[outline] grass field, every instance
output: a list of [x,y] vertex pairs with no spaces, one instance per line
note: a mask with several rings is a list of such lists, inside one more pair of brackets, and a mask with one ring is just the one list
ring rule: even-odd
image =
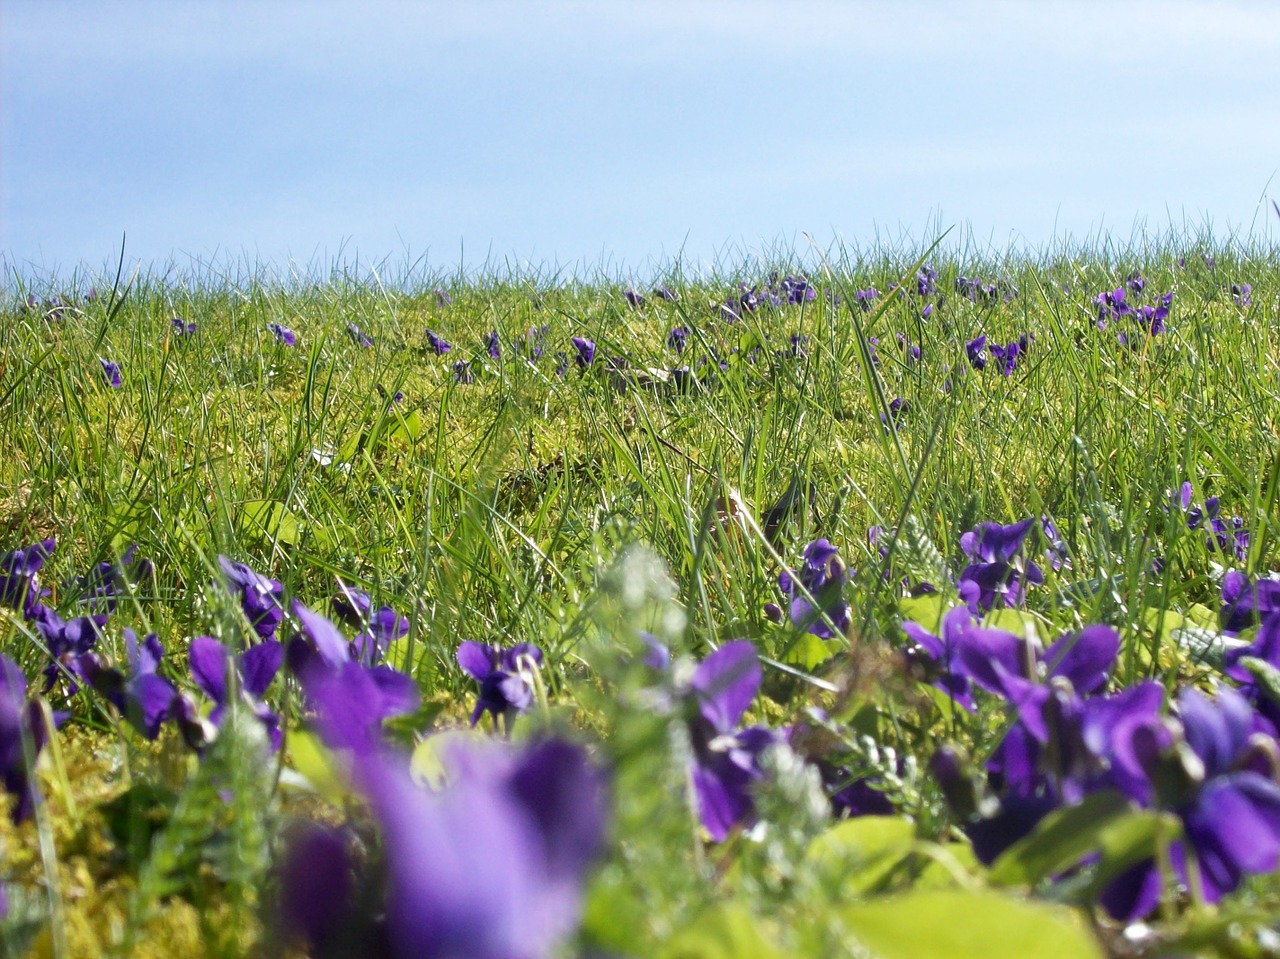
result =
[[10,274],[0,333],[0,749],[11,812],[2,831],[3,943],[11,955],[597,957],[1280,955],[1280,583],[1270,578],[1280,552],[1280,262],[1275,251],[1172,240],[1139,249],[1090,248],[982,259],[944,248],[747,263],[737,273],[690,277],[675,269],[639,289],[606,277],[490,275],[396,280],[338,270],[323,278],[135,272],[39,283]]

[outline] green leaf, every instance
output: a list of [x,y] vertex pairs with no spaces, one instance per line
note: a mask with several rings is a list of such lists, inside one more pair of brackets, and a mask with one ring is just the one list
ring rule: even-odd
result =
[[942,619],[947,609],[945,597],[939,593],[929,593],[916,597],[906,597],[899,601],[898,608],[904,621],[915,622],[929,632],[937,634],[940,630]]
[[993,628],[1004,630],[1020,637],[1029,636],[1038,638],[1040,625],[1036,617],[1030,613],[1012,608],[1003,607],[990,612],[984,620],[984,625]]
[[402,417],[398,417],[399,421],[389,434],[391,439],[403,439],[411,442],[415,441],[424,433],[426,426],[424,419],[419,411],[415,410]]
[[840,911],[851,933],[878,959],[1024,959],[1049,955],[1057,959],[1101,959],[1102,951],[1077,916],[1069,908],[1019,900],[988,891],[976,892],[945,890],[912,893],[848,906]]
[[695,921],[676,934],[659,954],[662,959],[781,959],[782,953],[767,940],[750,914],[740,906],[728,904],[713,907],[699,916]]
[[858,895],[872,891],[880,887],[902,860],[911,854],[915,840],[915,825],[903,817],[865,816],[844,821],[823,832],[812,841],[806,853],[806,861],[829,886],[838,886],[841,892]]
[[1263,659],[1249,656],[1240,658],[1239,664],[1254,677],[1258,685],[1270,699],[1280,705],[1280,670]]
[[241,527],[247,531],[254,532],[273,541],[293,546],[300,545],[302,537],[302,525],[298,517],[278,501],[258,500],[245,502],[242,506],[240,515]]
[[782,662],[810,671],[845,649],[845,643],[839,639],[826,640],[807,632],[800,635],[790,646],[781,658]]

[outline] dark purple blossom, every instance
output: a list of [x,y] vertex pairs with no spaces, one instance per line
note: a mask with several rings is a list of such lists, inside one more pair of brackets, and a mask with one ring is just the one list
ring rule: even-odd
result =
[[748,825],[755,814],[752,785],[764,776],[758,762],[763,751],[781,740],[776,732],[760,726],[739,730],[738,725],[755,696],[763,677],[755,649],[749,642],[739,641],[724,645],[707,657],[697,668],[685,693],[689,704],[688,726],[693,754],[690,773],[701,821],[714,842],[724,841],[735,826]]
[[283,617],[283,585],[278,581],[258,573],[244,564],[232,561],[224,556],[219,556],[219,564],[229,591],[237,598],[250,625],[261,639],[266,640],[273,638]]
[[990,344],[989,351],[991,357],[997,361],[1003,376],[1008,377],[1016,370],[1019,358],[1026,348],[1025,338],[1011,342],[1004,346],[997,344]]
[[438,356],[450,352],[453,345],[428,328],[424,330],[428,344],[428,348]]
[[532,676],[541,666],[543,661],[542,651],[532,644],[521,643],[507,650],[473,641],[465,641],[460,645],[456,655],[460,668],[480,684],[480,693],[470,721],[473,727],[486,712],[492,715],[496,730],[500,716],[508,730],[519,713],[527,710],[532,703],[534,694]]
[[669,331],[667,338],[667,346],[678,354],[682,354],[685,350],[690,332],[688,328],[684,326],[676,326]]
[[449,305],[453,302],[451,295],[447,291],[440,287],[436,287],[433,291],[435,298],[435,303],[438,308],[442,308]]
[[140,643],[135,632],[126,626],[124,633],[129,671],[127,676],[115,669],[97,666],[86,674],[93,688],[110,701],[144,738],[155,741],[164,723],[173,716],[178,696],[176,688],[156,672],[164,656],[163,648],[155,633],[147,635]]
[[997,603],[1010,606],[1021,605],[1027,585],[1043,583],[1043,575],[1038,566],[1024,556],[1023,546],[1027,536],[1038,521],[1033,517],[1010,525],[987,522],[962,535],[960,542],[961,548],[971,561],[959,575],[960,593],[975,614],[992,609]]
[[291,347],[296,345],[296,334],[289,328],[277,323],[270,323],[267,327],[268,331],[273,334],[279,343]]
[[842,595],[848,578],[848,572],[839,557],[837,548],[824,538],[818,538],[805,547],[802,563],[794,573],[785,570],[779,574],[779,588],[790,601],[789,615],[793,625],[825,639],[845,634],[851,622],[850,610]]
[[19,610],[28,618],[33,616],[44,593],[39,586],[38,573],[56,548],[56,539],[51,537],[38,543],[11,551],[0,557],[0,604]]
[[675,302],[678,298],[677,293],[669,286],[665,284],[661,284],[653,289],[653,295],[667,302]]
[[911,641],[905,652],[909,665],[922,673],[922,679],[946,693],[962,708],[972,712],[975,707],[967,671],[963,668],[960,658],[960,648],[964,637],[972,624],[971,612],[964,606],[951,609],[943,617],[939,636],[935,636],[914,622],[904,622],[902,628]]
[[854,296],[854,300],[863,312],[869,312],[881,294],[876,288],[873,287],[862,290],[855,291]]
[[546,325],[539,327],[532,327],[526,332],[525,339],[526,356],[531,363],[536,362],[543,354],[545,350],[545,340],[550,328]]
[[119,388],[122,383],[122,378],[121,367],[117,363],[100,358],[101,369],[104,382],[110,388]]
[[1280,580],[1261,578],[1252,582],[1246,574],[1236,570],[1229,570],[1225,575],[1221,591],[1222,605],[1220,619],[1223,632],[1233,635],[1266,618],[1280,613]]
[[966,356],[971,366],[978,371],[982,371],[987,363],[987,338],[984,334],[966,343]]
[[1241,284],[1231,283],[1230,290],[1232,300],[1237,306],[1243,309],[1249,307],[1252,303],[1252,285],[1247,283]]
[[348,323],[346,328],[349,336],[355,345],[362,348],[368,348],[373,346],[373,340],[366,334],[354,323]]
[[137,557],[137,544],[130,545],[116,562],[105,561],[96,565],[86,575],[79,577],[69,585],[69,590],[78,596],[78,602],[94,612],[103,611],[110,613],[115,611],[119,597],[126,594],[130,586],[153,575],[154,567],[150,560]]
[[583,337],[573,336],[571,341],[575,351],[575,360],[579,369],[585,369],[594,362],[596,353],[596,345],[594,341]]
[[1097,307],[1097,316],[1096,325],[1099,330],[1105,330],[1110,323],[1131,315],[1133,310],[1126,301],[1126,291],[1124,287],[1119,287],[1112,291],[1105,291],[1094,297],[1094,302]]
[[67,677],[67,693],[72,696],[78,691],[80,682],[87,681],[98,663],[94,649],[108,619],[105,614],[77,617],[65,622],[53,609],[41,605],[33,618],[37,630],[43,640],[51,661],[44,669],[45,681],[43,692],[47,695],[62,676]]
[[644,297],[633,289],[629,288],[623,291],[624,300],[634,309],[643,309],[645,302]]
[[339,582],[339,595],[333,599],[334,613],[342,620],[359,631],[352,641],[352,651],[354,658],[370,668],[384,659],[392,643],[408,635],[410,622],[389,606],[384,605],[375,609],[371,598],[368,594]]
[[236,670],[235,685],[244,704],[264,726],[274,750],[279,750],[283,737],[279,716],[261,700],[275,677],[283,659],[283,647],[277,640],[267,640],[249,648],[233,658],[225,646],[213,638],[201,636],[192,638],[190,648],[190,667],[192,677],[196,684],[214,703],[214,708],[207,721],[215,727],[221,726],[231,702],[230,669]]
[[193,321],[187,321],[180,317],[176,316],[170,319],[171,326],[177,338],[186,338],[194,335],[197,330],[197,324]]
[[485,347],[487,352],[491,359],[497,361],[501,359],[501,347],[499,335],[497,330],[492,330],[485,334]]
[[919,270],[916,276],[916,291],[918,295],[923,296],[933,295],[937,290],[937,280],[938,274],[936,269],[926,265]]
[[27,701],[26,693],[27,689],[26,679],[20,667],[7,656],[0,654],[0,774],[5,789],[16,801],[11,813],[14,824],[22,822],[34,812],[37,796],[31,774],[32,766],[28,763],[26,743],[30,743],[32,759],[38,755],[46,740],[46,731],[41,708],[38,703]]
[[475,375],[472,363],[468,361],[459,360],[454,363],[452,367],[452,374],[455,382],[461,385],[469,385],[475,383]]

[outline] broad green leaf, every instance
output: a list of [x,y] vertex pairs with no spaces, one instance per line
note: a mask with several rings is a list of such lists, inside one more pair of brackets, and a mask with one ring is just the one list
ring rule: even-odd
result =
[[1186,619],[1191,623],[1204,628],[1217,631],[1219,627],[1219,613],[1204,605],[1197,603],[1192,605],[1186,614]]
[[730,904],[712,907],[673,937],[659,953],[660,959],[782,959],[783,954],[770,943],[748,912],[740,906]]
[[1083,923],[1070,909],[1045,903],[1028,902],[988,891],[941,890],[917,892],[846,906],[840,912],[851,934],[877,959],[1028,959],[1032,957],[1052,957],[1056,959],[1101,959],[1103,953]]
[[1003,607],[990,612],[983,621],[986,626],[1007,631],[1020,637],[1027,636],[1039,638],[1040,624],[1036,617],[1030,613],[1012,608]]
[[828,885],[839,886],[841,892],[858,895],[877,889],[912,850],[915,839],[915,825],[903,817],[865,816],[843,821],[826,830],[812,841],[806,853],[806,861]]
[[785,663],[796,666],[807,671],[813,669],[845,649],[845,643],[839,639],[825,640],[811,633],[806,632],[796,639],[781,659]]
[[301,730],[289,732],[287,742],[289,765],[297,773],[320,795],[331,802],[341,805],[349,798],[350,790],[344,774],[334,762],[334,757],[312,732]]
[[293,546],[299,545],[302,538],[302,526],[298,517],[278,501],[259,500],[245,502],[241,508],[241,525],[248,531],[255,532],[271,540]]
[[420,412],[414,409],[402,417],[398,417],[398,423],[391,431],[389,435],[391,439],[404,439],[411,442],[416,440],[422,435],[426,428],[426,424]]
[[939,593],[929,593],[916,597],[906,597],[899,601],[898,608],[903,620],[916,623],[931,633],[937,634],[940,628],[942,619],[948,608],[945,597]]

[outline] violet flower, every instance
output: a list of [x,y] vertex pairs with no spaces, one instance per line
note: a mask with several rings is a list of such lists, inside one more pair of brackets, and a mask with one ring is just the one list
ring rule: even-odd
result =
[[975,614],[989,610],[999,602],[1008,606],[1020,605],[1024,598],[1027,585],[1043,583],[1043,575],[1037,565],[1023,556],[1024,541],[1037,520],[1033,517],[1008,526],[990,522],[981,523],[978,527],[962,535],[960,542],[961,548],[971,561],[960,574],[959,583],[961,594]]
[[591,339],[575,336],[570,339],[575,350],[575,361],[580,369],[585,369],[594,362],[596,351],[596,344]]
[[267,325],[267,330],[272,333],[278,342],[283,345],[291,347],[296,345],[296,334],[289,328],[277,323],[271,323]]
[[[1280,789],[1274,739],[1256,732],[1256,717],[1240,693],[1220,687],[1213,702],[1197,689],[1184,689],[1178,697],[1178,719],[1145,723],[1130,729],[1127,756],[1149,776],[1156,806],[1174,813],[1182,820],[1183,834],[1169,849],[1174,870],[1183,884],[1190,884],[1189,857],[1195,856],[1200,894],[1210,905],[1237,888],[1245,875],[1273,873],[1280,864]],[[1160,873],[1152,860],[1133,869],[1109,888],[1102,902],[1119,919],[1139,919],[1151,913],[1159,902]]]
[[453,345],[428,328],[424,330],[428,343],[428,347],[438,356],[450,352]]
[[667,346],[679,355],[684,352],[690,332],[688,328],[684,326],[676,326],[669,331],[666,342]]
[[1252,285],[1247,283],[1241,284],[1231,283],[1230,290],[1231,297],[1235,305],[1243,309],[1249,307],[1252,303]]
[[200,636],[192,639],[190,646],[190,665],[192,677],[196,684],[214,703],[214,708],[207,720],[216,728],[220,725],[230,705],[229,669],[236,669],[240,698],[263,725],[274,750],[279,750],[283,737],[279,716],[261,700],[275,677],[283,659],[283,647],[277,640],[267,640],[249,648],[233,659],[226,647],[212,637]]
[[987,338],[984,334],[966,343],[966,356],[971,366],[977,371],[982,371],[987,363]]
[[1252,583],[1246,574],[1236,570],[1230,570],[1225,574],[1221,594],[1223,604],[1220,614],[1221,628],[1225,634],[1234,635],[1262,619],[1280,613],[1280,580],[1261,578]]
[[971,613],[965,606],[951,608],[943,617],[939,636],[935,636],[914,622],[904,622],[901,627],[913,644],[906,651],[907,662],[914,668],[922,671],[924,680],[947,694],[964,709],[971,712],[976,708],[967,672],[963,667],[960,657],[961,642],[972,624]]
[[104,382],[110,388],[119,388],[122,383],[122,378],[121,367],[117,363],[100,358],[101,369]]
[[[841,597],[848,578],[848,573],[839,557],[837,548],[824,538],[818,538],[804,547],[803,560],[794,578],[787,570],[779,574],[779,588],[790,601],[789,614],[793,625],[824,639],[828,639],[844,635],[850,626],[851,616],[849,606]],[[809,597],[818,602],[816,609]]]
[[451,783],[443,792],[429,792],[414,782],[401,761],[378,753],[356,758],[355,777],[380,825],[384,883],[359,874],[351,843],[340,833],[311,824],[290,846],[281,878],[283,932],[304,940],[316,959],[374,954],[402,959],[549,959],[580,921],[584,886],[589,869],[602,851],[607,820],[606,779],[578,745],[551,739],[514,752],[493,750],[453,751]]
[[473,641],[464,641],[457,650],[456,657],[459,666],[473,679],[480,683],[480,693],[470,721],[473,728],[486,712],[492,714],[495,730],[501,716],[508,731],[514,722],[516,715],[527,710],[532,703],[534,692],[530,676],[543,662],[542,650],[532,644],[521,643],[507,650]]
[[76,579],[70,586],[71,591],[79,593],[77,602],[86,606],[93,612],[103,611],[111,613],[116,610],[119,597],[127,593],[130,585],[151,576],[154,572],[154,566],[149,559],[137,558],[138,545],[134,544],[126,549],[117,562],[105,561],[96,565],[87,574]]
[[27,619],[34,616],[42,598],[48,592],[40,590],[38,573],[56,548],[56,539],[51,537],[35,544],[10,551],[0,556],[0,604],[22,612]]
[[497,361],[501,359],[501,347],[499,335],[496,330],[492,330],[485,334],[485,346],[488,354],[492,360]]
[[348,335],[354,344],[361,348],[369,348],[373,346],[373,340],[366,334],[354,323],[348,323],[346,328]]
[[197,330],[197,324],[193,321],[188,322],[181,317],[176,316],[170,319],[171,328],[173,328],[175,337],[180,339],[184,339],[194,335]]
[[678,298],[677,293],[669,286],[665,284],[661,284],[653,289],[653,295],[667,302],[675,302]]
[[21,669],[7,656],[0,654],[0,774],[5,790],[17,800],[10,815],[15,824],[22,822],[34,812],[37,797],[30,773],[24,740],[30,743],[32,758],[38,755],[47,737],[41,707],[35,702],[28,702],[26,678]]
[[40,606],[33,617],[37,630],[43,639],[52,661],[44,668],[45,684],[43,692],[46,696],[62,676],[68,676],[67,693],[73,696],[79,689],[78,683],[88,679],[88,674],[96,664],[95,658],[92,665],[83,661],[87,657],[94,657],[93,650],[108,619],[105,614],[78,617],[66,622],[51,608]]
[[631,308],[638,310],[643,309],[645,302],[644,297],[633,289],[629,288],[623,291],[623,297]]
[[390,607],[384,605],[374,610],[370,595],[339,582],[339,595],[332,600],[333,611],[339,619],[360,630],[351,643],[352,657],[367,667],[373,667],[383,660],[392,643],[407,635],[410,628],[409,620]]
[[685,695],[689,704],[688,729],[693,752],[690,773],[701,821],[714,842],[722,842],[736,826],[748,825],[756,813],[751,787],[764,776],[758,762],[763,751],[780,740],[776,732],[760,726],[738,729],[741,719],[754,698],[763,676],[755,649],[748,641],[735,641],[718,648],[696,668]]
[[230,592],[237,598],[250,625],[261,639],[268,640],[273,638],[283,617],[283,585],[278,581],[256,572],[246,565],[230,560],[224,556],[219,556],[219,564]]
[[475,375],[470,361],[459,360],[454,363],[452,367],[452,373],[455,383],[462,385],[469,385],[474,383],[475,379]]
[[173,684],[156,673],[164,655],[164,650],[155,633],[149,634],[140,643],[135,632],[126,626],[124,633],[129,671],[128,677],[113,668],[96,667],[86,674],[93,688],[111,702],[145,739],[155,741],[164,723],[173,716],[178,693]]

